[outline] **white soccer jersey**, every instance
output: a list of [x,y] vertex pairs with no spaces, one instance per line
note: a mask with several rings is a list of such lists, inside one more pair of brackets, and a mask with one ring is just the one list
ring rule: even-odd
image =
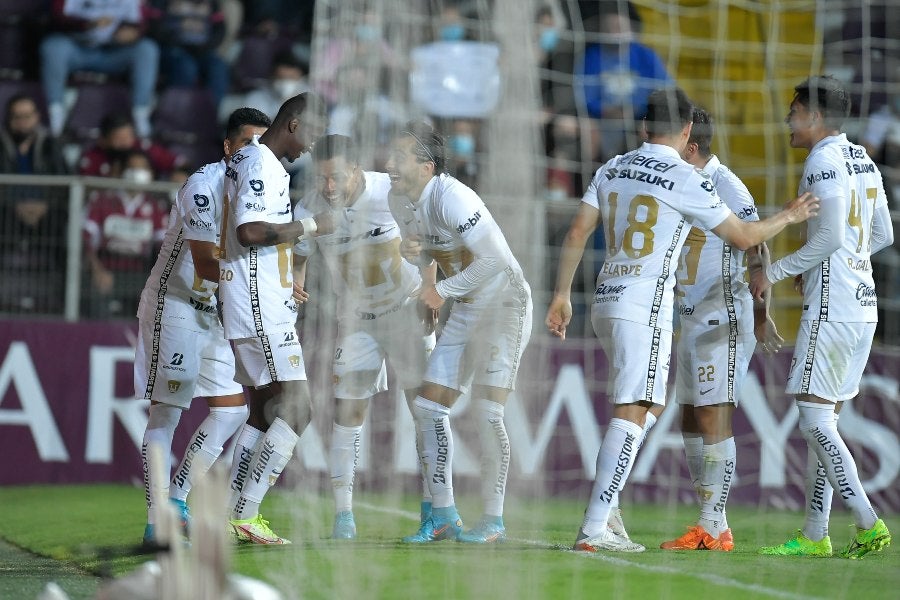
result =
[[712,229],[728,218],[730,211],[718,195],[709,176],[683,161],[675,149],[665,145],[644,143],[639,149],[614,158],[598,169],[581,201],[600,209],[606,242],[607,255],[598,275],[592,312],[600,317],[624,319],[671,331],[676,263],[690,227],[688,218],[707,229]]
[[194,240],[218,243],[222,204],[222,196],[225,165],[224,160],[205,165],[191,175],[179,191],[169,219],[170,225],[164,237],[159,254],[142,292],[138,313],[140,319],[163,321],[168,324],[196,331],[204,331],[209,329],[211,321],[217,320],[216,309],[215,286],[210,282],[206,282],[196,274],[188,240]]
[[800,193],[808,191],[821,199],[821,207],[818,215],[807,221],[807,243],[817,237],[824,223],[832,224],[827,229],[829,238],[837,239],[843,233],[842,245],[825,260],[812,264],[805,256],[805,247],[773,263],[766,272],[772,282],[802,273],[804,298],[802,319],[844,322],[877,322],[877,302],[870,260],[874,212],[887,206],[881,174],[862,146],[851,144],[844,134],[824,138],[813,147],[806,161],[799,189]]
[[[736,328],[734,333],[753,333],[752,313],[753,302],[745,276],[744,252],[726,243],[711,231],[695,226],[690,229],[681,253],[676,278],[676,307],[682,320],[710,325],[731,324]],[[731,210],[743,221],[759,221],[757,210],[752,196],[742,181],[713,155],[702,170],[710,176],[719,196]]]
[[[408,297],[421,284],[421,278],[417,267],[402,259],[399,249],[401,237],[399,228],[389,208],[388,200],[391,184],[386,173],[364,172],[365,190],[353,205],[334,212],[335,220],[335,232],[311,239],[305,237],[294,246],[294,253],[303,256],[310,256],[316,246],[320,249],[333,279],[341,306],[340,316],[365,313],[376,315],[394,308]],[[330,208],[326,201],[317,193],[312,193],[294,208],[294,220],[305,218]]]
[[252,142],[233,155],[226,169],[225,194],[226,207],[221,246],[224,252],[220,259],[220,290],[226,338],[231,339],[260,337],[293,330],[297,313],[296,304],[292,298],[293,275],[292,270],[292,241],[272,246],[242,246],[237,239],[237,227],[245,223],[264,222],[275,224],[292,222],[292,210],[289,192],[289,175],[270,149],[254,138]]
[[[447,174],[442,174],[431,179],[416,202],[404,202],[402,206],[392,206],[403,234],[415,233],[422,236],[423,252],[435,259],[445,278],[437,284],[437,292],[444,298],[453,298],[466,302],[490,304],[501,301],[508,295],[519,298],[528,288],[521,267],[513,255],[499,226],[479,196],[471,189]],[[477,259],[481,259],[475,269],[466,269]]]

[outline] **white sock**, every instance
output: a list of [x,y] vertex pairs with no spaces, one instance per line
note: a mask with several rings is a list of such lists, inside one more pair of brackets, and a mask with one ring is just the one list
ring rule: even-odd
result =
[[703,449],[704,443],[701,434],[687,433],[682,432],[682,435],[687,463],[692,484],[699,497],[700,491],[700,480],[702,475],[703,465]]
[[616,493],[624,487],[636,456],[638,444],[642,434],[642,427],[626,419],[612,418],[597,456],[597,472],[581,531],[589,537],[597,534],[606,529],[612,501]]
[[[657,417],[653,414],[647,411],[645,422],[637,448],[637,451],[639,451],[653,426],[657,423]],[[611,509],[619,509],[619,491],[616,491],[610,504]],[[621,516],[619,512],[619,517]]]
[[427,482],[432,496],[433,508],[443,508],[455,505],[452,480],[453,437],[450,427],[449,408],[437,403],[418,396],[414,403],[414,416],[422,438],[422,461],[428,477]]
[[806,502],[805,521],[802,531],[807,538],[813,541],[819,541],[828,535],[829,518],[833,496],[833,489],[829,483],[826,471],[820,462],[813,448],[808,446],[808,453],[805,480],[805,496]]
[[798,402],[800,430],[807,443],[815,452],[826,472],[831,486],[840,493],[843,503],[852,512],[856,526],[867,530],[874,525],[877,517],[862,487],[855,462],[846,445],[837,430],[834,414],[834,407],[830,404],[823,404],[807,402]]
[[360,441],[362,426],[344,426],[334,423],[331,441],[330,454],[330,463],[331,477],[335,506],[335,513],[352,510],[352,498],[356,467],[359,459]]
[[428,482],[428,476],[423,457],[423,447],[422,436],[417,423],[414,423],[415,427],[415,439],[417,454],[422,486],[422,502],[432,503],[432,498],[430,488]]
[[230,495],[227,506],[229,513],[233,510],[244,488],[248,473],[255,454],[256,449],[263,432],[250,425],[245,423],[239,432],[233,451],[233,456],[229,478]]
[[510,445],[504,421],[504,405],[486,399],[478,400],[478,427],[482,451],[481,467],[482,487],[482,496],[484,504],[484,515],[502,517],[510,460]]
[[[148,422],[144,434],[141,451],[143,467],[145,494],[148,515],[147,523],[155,524],[155,512],[153,508],[153,500],[155,496],[167,498],[169,493],[169,480],[171,473],[171,450],[174,433],[182,413],[180,408],[164,404],[150,404]],[[162,472],[163,478],[159,481],[150,474]],[[148,451],[151,446],[157,447],[160,451],[156,453]],[[162,459],[162,465],[155,465],[156,457]]]
[[292,456],[299,437],[283,419],[277,417],[272,423],[259,442],[245,482],[243,490],[234,508],[232,518],[239,519],[249,519],[258,515],[260,504],[268,491],[275,483]]
[[209,413],[194,432],[180,464],[173,475],[170,497],[182,501],[186,500],[194,481],[206,474],[222,452],[225,443],[247,419],[248,409],[246,405],[229,407],[210,407]]
[[698,522],[709,534],[716,538],[728,527],[725,512],[725,508],[736,470],[736,448],[734,438],[731,437],[717,443],[703,446],[703,470],[700,480],[701,497],[700,518]]
[[135,106],[132,110],[132,117],[134,122],[135,130],[139,138],[148,138],[152,134],[150,121],[151,111],[150,106]]

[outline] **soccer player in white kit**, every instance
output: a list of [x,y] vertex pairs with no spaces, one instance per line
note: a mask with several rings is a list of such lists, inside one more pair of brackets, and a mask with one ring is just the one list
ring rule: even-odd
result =
[[[682,412],[681,427],[690,475],[700,501],[700,519],[683,536],[661,543],[661,549],[731,551],[734,547],[733,536],[727,522],[725,507],[736,469],[736,448],[732,430],[732,417],[757,341],[768,351],[777,352],[783,341],[768,313],[767,298],[755,305],[745,278],[744,252],[726,243],[711,232],[695,226],[688,233],[676,272],[675,307],[681,321],[676,350],[676,397]],[[727,207],[743,221],[759,220],[754,199],[742,181],[711,152],[713,125],[706,111],[695,107],[691,135],[682,156],[689,163],[707,174]],[[768,252],[764,243],[746,252],[750,269],[763,269]]]
[[[235,368],[234,357],[218,317],[216,294],[219,279],[218,246],[225,164],[233,153],[264,132],[270,123],[269,117],[256,109],[242,108],[231,113],[226,127],[223,160],[203,166],[190,176],[178,193],[159,255],[142,292],[138,312],[139,330],[134,369],[136,396],[150,401],[149,417],[142,444],[142,457],[148,518],[143,539],[145,544],[154,544],[156,518],[153,501],[157,489],[175,504],[186,528],[188,517],[186,499],[194,479],[204,474],[222,452],[224,444],[246,420],[248,413],[241,385],[234,381]],[[207,397],[210,412],[194,433],[182,460],[169,484],[171,448],[174,432],[182,413],[196,396]],[[154,481],[153,473],[165,473],[166,481]],[[159,452],[147,452],[152,445],[158,446]],[[161,465],[154,464],[157,457],[163,460]]]
[[597,171],[564,240],[554,296],[545,321],[551,333],[563,339],[572,314],[570,297],[572,281],[587,239],[600,223],[605,227],[607,257],[598,275],[591,322],[609,360],[608,398],[615,404],[612,419],[597,456],[597,471],[589,504],[573,549],[591,552],[602,550],[641,552],[645,547],[613,533],[607,526],[612,500],[627,481],[643,431],[645,416],[652,404],[664,404],[672,335],[673,293],[676,263],[690,228],[688,220],[694,221],[743,251],[774,236],[788,224],[802,221],[815,211],[816,201],[808,193],[789,203],[781,213],[763,221],[743,223],[717,195],[709,176],[681,159],[692,128],[692,104],[682,90],[671,88],[652,92],[644,125],[649,140],[636,150],[613,158]]
[[806,242],[799,250],[778,260],[752,279],[751,289],[757,297],[779,280],[802,275],[803,311],[785,393],[794,395],[799,411],[799,428],[809,448],[806,475],[806,522],[798,534],[781,545],[759,549],[762,554],[782,555],[829,556],[833,553],[827,526],[834,489],[839,491],[844,505],[852,513],[857,530],[840,556],[857,559],[887,546],[892,538],[882,519],[878,518],[861,485],[856,464],[837,428],[837,416],[843,402],[855,397],[870,352],[877,321],[877,302],[870,259],[873,254],[893,243],[893,231],[881,174],[862,146],[851,144],[840,130],[850,111],[850,95],[835,78],[814,76],[795,87],[795,93],[786,122],[790,129],[790,146],[809,150],[799,189],[820,196],[822,205],[819,217],[808,222]]
[[[403,256],[418,265],[435,261],[446,278],[436,284],[424,283],[418,297],[429,309],[438,310],[447,301],[454,302],[428,364],[424,379],[413,409],[422,444],[422,460],[432,498],[432,514],[423,520],[418,533],[404,538],[407,543],[425,543],[449,538],[472,543],[492,543],[506,538],[502,514],[511,451],[503,418],[505,403],[514,386],[521,359],[531,334],[532,312],[530,288],[496,221],[475,192],[446,173],[444,138],[427,124],[412,122],[393,141],[387,164],[392,194],[404,198],[395,215],[403,236]],[[484,505],[482,518],[476,527],[465,533],[455,505],[452,483],[453,438],[449,418],[450,407],[471,385],[478,412],[479,433],[482,441],[482,493]]]
[[330,231],[331,223],[328,214],[293,222],[288,175],[280,161],[283,157],[292,161],[308,150],[325,128],[324,104],[315,95],[304,93],[285,101],[266,133],[232,156],[226,169],[225,204],[220,251],[220,297],[226,338],[230,340],[236,361],[236,381],[251,388],[250,417],[240,433],[235,451],[239,459],[231,485],[235,499],[230,522],[239,539],[261,544],[286,544],[287,540],[275,534],[258,511],[261,502],[286,465],[301,434],[310,421],[311,402],[301,347],[295,328],[297,309],[293,296],[292,247],[297,236]]
[[[338,300],[338,338],[333,361],[335,412],[330,449],[330,471],[335,504],[335,515],[332,537],[336,539],[356,538],[356,525],[352,510],[352,496],[362,428],[371,397],[387,389],[386,359],[390,362],[398,387],[403,389],[411,408],[423,377],[427,358],[436,343],[432,326],[428,334],[414,294],[423,283],[419,268],[402,258],[400,251],[400,231],[389,206],[390,180],[387,174],[361,170],[353,141],[346,136],[329,135],[318,140],[312,152],[316,176],[316,190],[305,197],[294,209],[295,219],[299,220],[330,209],[334,211],[335,228],[332,233],[311,239],[304,237],[294,246],[295,290],[303,291],[307,260],[318,247],[330,274]],[[425,279],[433,284],[435,278],[435,266],[430,266]],[[430,494],[423,499],[424,509],[430,512]]]

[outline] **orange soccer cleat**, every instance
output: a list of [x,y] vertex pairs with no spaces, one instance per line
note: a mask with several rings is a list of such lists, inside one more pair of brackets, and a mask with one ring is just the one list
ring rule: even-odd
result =
[[733,550],[734,544],[732,533],[730,528],[725,530],[716,538],[712,537],[701,525],[695,525],[688,528],[687,532],[677,539],[661,543],[660,548],[666,550],[708,550],[729,552]]

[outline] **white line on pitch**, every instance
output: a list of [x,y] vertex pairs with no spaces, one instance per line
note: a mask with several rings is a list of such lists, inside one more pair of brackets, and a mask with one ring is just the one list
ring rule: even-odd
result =
[[[711,574],[686,572],[681,568],[677,568],[646,564],[634,562],[615,556],[603,553],[592,553],[567,551],[585,558],[601,561],[618,566],[632,567],[641,570],[666,574],[672,574],[693,577],[706,583],[739,589],[755,593],[760,593],[788,600],[813,600],[814,597],[796,594],[755,584],[750,584],[729,578]],[[409,511],[361,502],[355,502],[359,507],[416,521],[420,518],[420,514]],[[554,547],[549,542],[516,538],[508,538],[510,541],[549,548]]]

